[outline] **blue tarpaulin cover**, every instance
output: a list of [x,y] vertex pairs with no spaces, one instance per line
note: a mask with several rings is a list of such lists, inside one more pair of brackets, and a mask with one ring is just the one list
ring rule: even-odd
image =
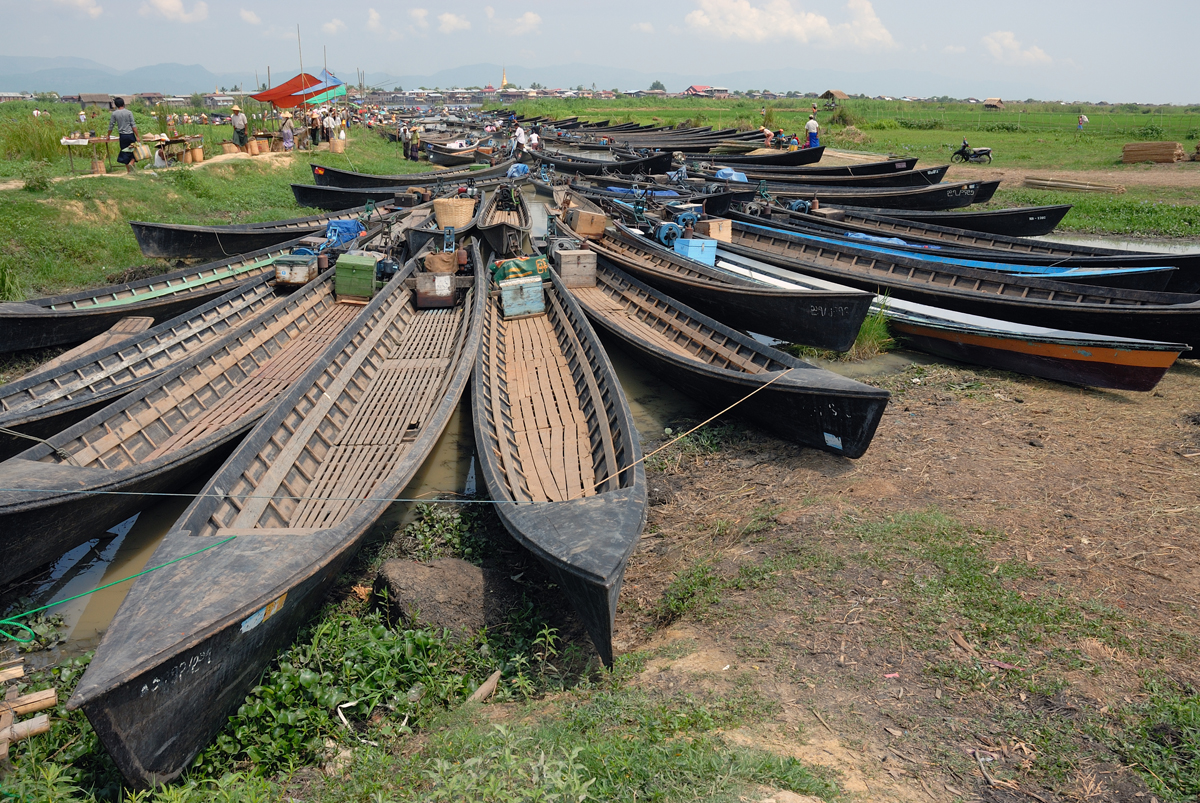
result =
[[529,172],[529,167],[525,164],[513,164],[508,170],[505,177],[512,178],[516,178],[526,176]]
[[609,186],[605,189],[614,193],[637,196],[664,197],[678,197],[679,193],[673,190],[648,190]]
[[338,247],[354,239],[364,232],[365,228],[361,222],[356,220],[342,220],[330,221],[327,227],[326,238],[333,242],[327,243],[327,247]]
[[747,178],[745,174],[726,167],[718,170],[715,175],[717,179],[726,180],[731,180],[737,182],[748,182]]

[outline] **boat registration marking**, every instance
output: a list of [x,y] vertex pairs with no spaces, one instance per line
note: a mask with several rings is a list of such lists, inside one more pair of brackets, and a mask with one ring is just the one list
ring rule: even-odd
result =
[[287,595],[285,591],[283,595],[261,608],[241,623],[241,632],[245,633],[257,627],[276,613],[281,610],[286,600]]
[[810,315],[816,317],[847,317],[850,313],[850,307],[842,305],[822,305],[812,304],[810,307]]
[[173,685],[189,675],[197,673],[204,666],[211,664],[211,649],[206,649],[170,668],[160,677],[155,677],[148,682],[143,684],[139,696],[143,697],[150,693],[156,693]]

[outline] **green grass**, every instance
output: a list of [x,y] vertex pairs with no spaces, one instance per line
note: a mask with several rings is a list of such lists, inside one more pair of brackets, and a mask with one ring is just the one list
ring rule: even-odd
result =
[[1060,225],[1059,230],[1095,234],[1147,237],[1161,236],[1200,239],[1200,170],[1194,186],[1179,188],[1159,188],[1134,185],[1128,187],[1127,192],[1119,195],[1053,192],[1020,188],[1001,188],[988,206],[998,208],[1007,206],[1069,204],[1074,206]]
[[781,347],[786,352],[800,358],[814,358],[832,361],[857,362],[868,360],[892,350],[897,345],[890,332],[887,316],[881,311],[872,311],[865,318],[850,349],[845,352],[838,352],[797,344],[787,344]]
[[1145,703],[1130,707],[1123,713],[1128,722],[1127,729],[1112,738],[1114,749],[1142,775],[1143,779],[1155,794],[1172,803],[1183,803],[1200,799],[1200,697],[1194,690],[1184,691],[1173,685],[1156,682],[1147,685],[1148,698]]
[[[166,270],[169,264],[143,257],[126,220],[143,220],[207,225],[257,222],[310,215],[318,211],[297,206],[289,183],[311,183],[310,162],[375,172],[403,173],[429,169],[428,164],[404,161],[396,147],[372,133],[356,132],[345,155],[298,153],[283,167],[249,159],[205,166],[138,172],[132,177],[85,178],[53,183],[47,190],[34,192],[0,191],[0,216],[5,222],[5,238],[0,244],[0,276],[8,275],[26,297],[49,295],[79,288],[101,286],[128,267],[151,264]],[[11,284],[6,284],[5,292],[11,296]]]

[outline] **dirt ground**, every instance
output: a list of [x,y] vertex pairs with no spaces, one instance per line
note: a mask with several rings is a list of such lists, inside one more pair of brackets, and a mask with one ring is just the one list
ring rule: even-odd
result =
[[[1094,736],[1116,710],[1143,699],[1143,679],[1161,676],[1192,690],[1200,686],[1195,650],[1200,636],[1200,361],[1179,361],[1152,394],[1087,390],[980,369],[933,364],[867,380],[894,392],[870,451],[857,462],[794,446],[738,426],[715,451],[669,451],[649,460],[650,514],[646,534],[630,562],[615,632],[618,652],[646,649],[654,656],[638,682],[666,691],[720,687],[747,675],[760,692],[780,702],[776,718],[726,734],[730,740],[773,750],[837,770],[840,785],[855,800],[1121,801],[1153,799],[1140,777]],[[920,584],[932,571],[913,550],[879,548],[862,526],[933,509],[961,523],[1008,593],[1059,610],[1097,611],[1112,627],[1102,638],[1074,634],[1072,625],[991,654],[969,634],[987,633],[947,596],[944,616],[928,618],[941,602],[921,599]],[[724,578],[752,577],[751,583],[727,583],[717,599],[664,626],[660,603],[673,578],[706,560]]]

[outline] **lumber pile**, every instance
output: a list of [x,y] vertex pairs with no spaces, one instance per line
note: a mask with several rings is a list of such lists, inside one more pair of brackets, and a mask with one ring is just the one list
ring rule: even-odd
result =
[[1113,185],[1063,179],[1042,178],[1027,176],[1024,180],[1024,186],[1037,189],[1076,192],[1095,192],[1115,194],[1120,194],[1126,192],[1126,188],[1122,185]]
[[1177,162],[1186,159],[1186,154],[1181,144],[1177,142],[1142,142],[1138,143],[1129,143],[1124,146],[1122,160],[1125,164],[1143,162],[1168,163]]
[[20,695],[16,683],[7,683],[24,677],[23,659],[19,658],[0,663],[0,682],[8,684],[0,704],[0,776],[10,767],[8,753],[10,743],[48,732],[50,728],[49,716],[44,714],[21,721],[16,720],[17,716],[52,708],[57,705],[57,691],[51,689]]

